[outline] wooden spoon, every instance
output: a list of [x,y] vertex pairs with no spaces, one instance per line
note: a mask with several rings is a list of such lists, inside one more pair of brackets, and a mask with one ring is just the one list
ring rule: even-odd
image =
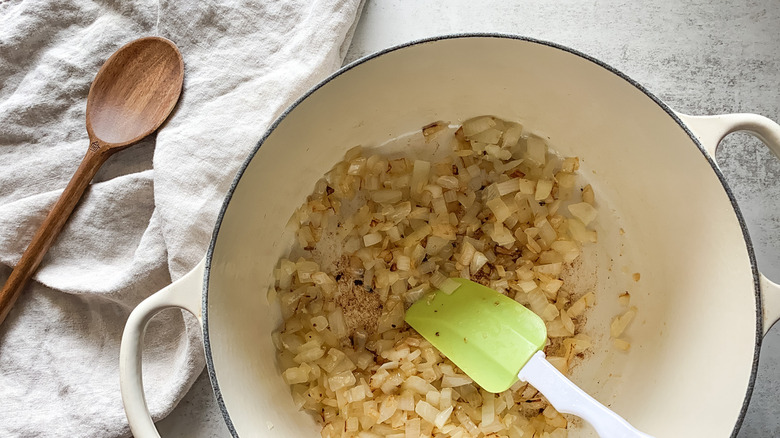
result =
[[112,154],[142,140],[156,130],[168,117],[178,100],[182,89],[184,70],[182,56],[172,41],[158,37],[146,37],[128,43],[112,55],[101,68],[91,86],[87,100],[86,125],[90,143],[84,158],[64,191],[34,236],[0,293],[0,323],[2,323],[26,284],[39,265],[47,251],[61,230],[100,167]]

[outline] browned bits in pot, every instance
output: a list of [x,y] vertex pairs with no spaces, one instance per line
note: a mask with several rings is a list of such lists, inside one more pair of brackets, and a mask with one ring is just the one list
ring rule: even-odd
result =
[[422,133],[426,138],[431,136],[436,133],[441,131],[447,128],[448,123],[443,121],[437,121],[427,125],[422,128]]
[[342,273],[342,275],[338,283],[338,293],[336,297],[336,302],[342,310],[347,328],[348,336],[351,336],[355,330],[362,330],[369,333],[373,333],[376,331],[377,323],[382,310],[382,304],[378,295],[374,293],[363,284],[362,280],[356,278],[352,275]]

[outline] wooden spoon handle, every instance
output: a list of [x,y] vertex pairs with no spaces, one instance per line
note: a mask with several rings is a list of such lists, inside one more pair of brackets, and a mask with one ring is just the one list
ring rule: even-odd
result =
[[3,322],[26,284],[38,267],[49,248],[60,232],[81,198],[89,184],[99,168],[112,153],[111,149],[102,148],[100,142],[92,141],[86,154],[72,178],[36,233],[0,292],[0,324]]

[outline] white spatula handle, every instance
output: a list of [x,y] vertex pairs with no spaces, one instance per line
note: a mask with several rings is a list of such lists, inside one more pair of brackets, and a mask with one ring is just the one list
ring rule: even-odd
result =
[[582,418],[592,425],[601,438],[653,438],[649,435],[638,431],[625,420],[587,394],[568,379],[546,360],[543,352],[538,351],[521,370],[518,375],[519,379],[529,383],[544,395],[558,412],[572,414]]

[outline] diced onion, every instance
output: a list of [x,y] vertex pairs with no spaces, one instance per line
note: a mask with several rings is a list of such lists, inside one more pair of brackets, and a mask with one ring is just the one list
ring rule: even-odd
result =
[[374,245],[382,241],[382,237],[380,233],[374,232],[375,233],[366,234],[363,238],[363,242],[366,247],[369,247]]
[[592,186],[589,184],[583,188],[582,193],[582,198],[583,202],[585,202],[591,205],[595,205],[595,201],[594,192]]
[[[592,186],[584,186],[581,199],[575,199],[579,161],[576,157],[560,158],[549,151],[545,138],[524,134],[522,125],[487,116],[469,119],[456,131],[445,122],[429,123],[418,134],[429,148],[441,151],[447,140],[453,145],[448,156],[388,157],[355,147],[318,182],[306,203],[297,209],[289,223],[297,244],[290,252],[296,260],[282,258],[273,273],[274,285],[268,291],[269,302],[278,302],[285,323],[272,335],[283,380],[290,385],[294,405],[313,414],[322,424],[322,437],[396,438],[496,436],[565,438],[568,421],[529,385],[519,383],[499,395],[487,393],[404,322],[405,309],[417,300],[430,298],[434,289],[449,294],[461,286],[456,277],[470,278],[511,297],[539,315],[548,327],[547,358],[564,374],[577,356],[593,348],[591,338],[582,333],[586,311],[596,303],[593,291],[576,298],[564,277],[587,243],[596,242],[596,232],[589,227],[597,217]],[[624,333],[637,311],[633,306],[612,322],[613,345],[620,350],[630,349]],[[627,292],[619,300],[628,307]]]
[[425,401],[421,400],[417,402],[415,408],[415,412],[424,420],[430,423],[435,423],[437,417],[440,413],[437,409],[430,404]]
[[547,199],[549,196],[553,187],[553,181],[547,180],[539,180],[537,183],[535,193],[535,200],[540,201]]
[[497,222],[502,222],[508,218],[511,214],[511,212],[506,204],[501,198],[497,198],[487,201],[487,205],[493,213],[495,217]]
[[613,338],[613,345],[618,349],[623,351],[627,351],[630,349],[631,345],[630,343],[623,339],[619,338],[615,338],[614,340]]
[[506,148],[510,148],[515,146],[520,138],[522,133],[522,126],[518,124],[511,124],[503,134],[502,142],[501,146]]
[[372,193],[371,198],[373,201],[382,204],[391,204],[396,203],[402,200],[403,193],[399,190],[377,190]]
[[586,226],[596,218],[597,212],[590,203],[582,202],[575,204],[569,205],[568,208],[572,215],[580,220]]
[[527,159],[532,162],[536,165],[540,167],[546,165],[546,159],[547,145],[542,139],[538,137],[533,136],[528,138],[527,145]]
[[470,137],[474,135],[487,130],[497,125],[493,117],[485,116],[481,117],[471,119],[464,122],[462,126],[463,132],[466,137]]
[[617,338],[620,337],[636,315],[637,311],[636,307],[632,307],[623,314],[614,318],[611,324],[610,329],[610,333],[613,338]]

